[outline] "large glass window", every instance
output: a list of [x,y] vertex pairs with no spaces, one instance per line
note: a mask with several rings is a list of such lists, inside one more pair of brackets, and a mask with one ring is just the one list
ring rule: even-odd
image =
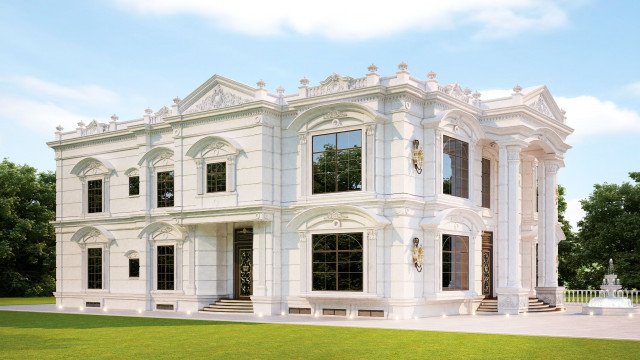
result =
[[313,290],[326,291],[363,291],[363,233],[341,233],[339,234],[315,234],[312,236],[313,248],[312,280],[313,286]]
[[102,212],[103,208],[103,197],[102,178],[97,180],[91,180],[87,182],[87,199],[88,213],[97,213]]
[[490,208],[491,196],[491,180],[490,175],[491,171],[490,160],[483,157],[482,162],[482,207]]
[[174,290],[174,246],[157,246],[157,290]]
[[130,176],[129,179],[129,196],[132,196],[139,195],[139,191],[140,185],[139,176]]
[[168,171],[164,172],[157,172],[157,207],[170,207],[174,206],[174,171]]
[[87,286],[88,289],[102,289],[102,248],[87,248],[87,266],[88,264],[87,273],[87,277],[88,281]]
[[312,146],[313,150],[313,168],[312,172],[313,180],[313,186],[312,190],[314,194],[362,190],[362,130],[349,131],[313,136]]
[[219,162],[217,163],[213,163],[207,164],[207,193],[222,192],[226,191],[226,162]]
[[443,140],[443,193],[465,198],[468,198],[468,177],[468,166],[469,162],[468,155],[469,154],[468,143],[444,135]]
[[443,237],[442,260],[442,290],[469,290],[469,268],[468,237],[464,236],[449,235],[445,234]]

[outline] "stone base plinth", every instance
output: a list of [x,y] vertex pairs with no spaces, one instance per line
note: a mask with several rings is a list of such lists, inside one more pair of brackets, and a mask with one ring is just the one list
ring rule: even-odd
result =
[[556,307],[564,307],[564,287],[536,287],[536,292],[537,298],[550,305]]
[[498,309],[498,313],[503,314],[509,314],[516,315],[522,312],[527,311],[528,307],[528,297],[529,291],[528,289],[512,288],[497,288]]
[[630,308],[612,308],[598,307],[582,306],[582,314],[587,315],[594,315],[617,316],[623,316],[636,315],[640,315],[640,308],[636,307]]

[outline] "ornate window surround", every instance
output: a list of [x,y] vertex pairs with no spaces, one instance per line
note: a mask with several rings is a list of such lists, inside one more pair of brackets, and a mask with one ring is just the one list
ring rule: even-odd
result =
[[[300,289],[302,297],[324,297],[328,298],[362,296],[376,296],[376,255],[379,242],[383,235],[383,228],[390,223],[387,219],[368,210],[354,206],[345,205],[343,206],[326,206],[314,207],[304,211],[294,217],[287,225],[287,229],[298,233],[298,237],[300,252]],[[363,291],[312,291],[312,266],[313,252],[312,235],[319,234],[353,233],[358,232],[363,233]]]
[[[425,240],[425,284],[428,282],[426,278],[431,271],[433,278],[432,280],[435,285],[436,296],[441,297],[463,297],[469,295],[477,295],[481,292],[481,288],[476,285],[476,261],[481,250],[481,246],[482,242],[481,237],[482,231],[486,227],[482,218],[477,212],[468,209],[456,208],[450,208],[438,212],[435,216],[423,219],[420,225],[426,233]],[[442,237],[444,234],[466,236],[469,238],[468,248],[469,256],[469,290],[443,290],[442,285],[442,258],[443,244]]]
[[[166,222],[158,221],[148,225],[138,234],[138,238],[147,240],[147,257],[146,262],[151,269],[153,276],[148,280],[152,281],[152,294],[184,294],[183,283],[184,278],[183,273],[183,246],[188,237],[188,232],[182,226],[170,224]],[[174,246],[174,290],[157,290],[157,246]]]
[[[237,159],[242,149],[235,141],[219,136],[208,136],[199,140],[190,147],[185,156],[191,157],[195,161],[197,170],[197,194],[203,196],[216,196],[225,195],[236,192],[236,167]],[[226,191],[209,193],[206,191],[207,185],[207,177],[206,168],[209,163],[225,162],[226,166]]]
[[[138,168],[134,167],[131,167],[124,172],[124,175],[128,178],[136,176],[140,177],[140,173]],[[139,193],[136,195],[129,195],[128,186],[127,189],[127,194],[129,198],[135,198],[140,197],[140,192],[141,188],[139,183]]]
[[[72,169],[70,173],[77,176],[81,183],[82,199],[82,217],[110,216],[110,178],[116,171],[109,161],[95,157],[87,157],[78,162]],[[102,180],[102,212],[88,213],[88,187],[87,182],[94,180]]]
[[335,196],[335,193],[313,194],[312,159],[312,140],[313,136],[356,130],[362,130],[362,191],[355,191],[345,192],[343,196],[363,196],[360,194],[370,194],[375,192],[375,148],[377,123],[384,122],[383,118],[364,106],[350,103],[339,103],[319,106],[306,111],[293,120],[287,129],[296,131],[299,142],[299,153],[297,159],[297,176],[298,182],[297,187],[298,201],[310,198],[319,198]]
[[[81,250],[81,291],[85,293],[108,293],[110,290],[110,247],[116,241],[111,232],[100,226],[84,226],[76,231],[71,237],[71,241],[77,243]],[[88,252],[87,248],[101,248],[103,260],[102,263],[102,289],[88,289]]]
[[[125,251],[124,255],[128,260],[135,259],[139,259],[139,268],[143,270],[143,264],[138,251],[134,250],[130,250],[126,252]],[[139,272],[139,276],[137,277],[130,277],[129,275],[129,279],[131,279],[135,280],[143,278],[142,276],[142,272]],[[127,266],[127,272],[129,272],[129,268]]]
[[152,211],[170,211],[172,207],[157,208],[157,172],[174,171],[174,207],[176,194],[175,181],[174,153],[171,149],[164,147],[158,147],[149,151],[139,160],[138,165],[146,167],[147,177],[145,180],[146,184],[146,196],[150,197],[150,204]]

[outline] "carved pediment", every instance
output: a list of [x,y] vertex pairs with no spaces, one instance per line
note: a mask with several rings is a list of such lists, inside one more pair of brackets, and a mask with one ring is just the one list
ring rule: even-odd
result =
[[92,120],[82,131],[82,135],[84,136],[89,135],[98,134],[106,132],[109,128],[108,124],[100,123],[96,120]]
[[206,111],[216,109],[240,105],[253,100],[233,92],[229,89],[225,88],[218,84],[212,88],[209,92],[200,99],[186,109],[183,113],[187,114]]
[[554,116],[544,98],[542,94],[540,94],[535,101],[532,102],[526,105],[540,113],[549,117],[554,118]]
[[365,83],[363,82],[364,78],[356,79],[346,76],[342,76],[338,74],[334,73],[329,75],[325,80],[321,81],[319,86],[309,88],[308,92],[308,96],[316,96],[335,93],[363,87],[365,86]]
[[158,123],[163,119],[169,116],[171,116],[171,110],[167,106],[163,106],[160,110],[158,110],[155,114],[151,116],[150,121],[152,123]]

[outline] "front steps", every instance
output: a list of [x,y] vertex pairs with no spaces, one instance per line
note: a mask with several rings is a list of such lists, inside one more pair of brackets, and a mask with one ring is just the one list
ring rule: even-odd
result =
[[[537,298],[529,298],[528,308],[527,312],[531,313],[536,312],[549,312],[560,311],[561,308],[554,307],[545,303]],[[493,298],[487,298],[482,301],[476,312],[481,313],[498,313],[498,303],[497,299]]]
[[221,299],[212,304],[211,304],[203,308],[201,311],[211,313],[220,313],[243,314],[253,314],[253,306],[251,300],[241,300]]

